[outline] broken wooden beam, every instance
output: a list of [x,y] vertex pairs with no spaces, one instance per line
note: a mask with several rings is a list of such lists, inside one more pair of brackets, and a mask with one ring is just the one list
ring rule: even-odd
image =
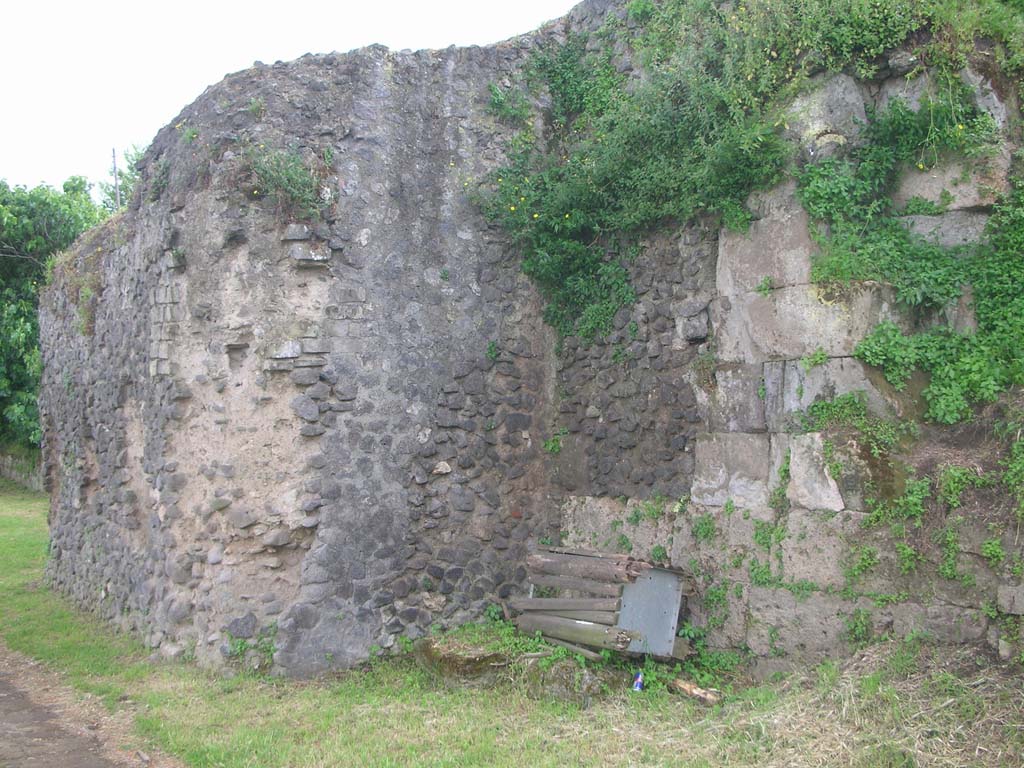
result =
[[551,637],[576,644],[621,651],[626,650],[632,641],[640,637],[639,633],[593,623],[574,620],[532,611],[520,615],[513,621],[520,630],[530,634],[538,632]]
[[577,654],[591,661],[597,662],[602,661],[602,656],[598,653],[578,645],[544,635],[543,638],[545,641],[554,645],[568,649],[572,653]]
[[538,587],[573,590],[587,593],[604,597],[620,597],[622,593],[622,585],[589,579],[566,576],[538,575],[530,575],[529,582]]
[[507,602],[514,611],[617,611],[621,606],[621,600],[617,598],[542,598],[514,597]]
[[629,583],[635,580],[643,571],[653,566],[634,560],[621,560],[546,552],[539,552],[527,557],[527,568],[534,573],[578,578],[617,583]]
[[551,611],[545,610],[539,612],[543,614],[560,616],[566,618],[610,626],[614,626],[618,623],[619,615],[617,611],[564,610]]

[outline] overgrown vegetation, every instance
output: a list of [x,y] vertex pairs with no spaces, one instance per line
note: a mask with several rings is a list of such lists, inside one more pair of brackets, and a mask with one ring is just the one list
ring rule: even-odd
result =
[[36,402],[41,366],[38,337],[38,291],[52,267],[48,265],[57,253],[69,247],[80,234],[103,219],[106,212],[91,200],[88,181],[82,177],[73,177],[65,182],[60,192],[44,184],[32,189],[16,186],[12,187],[0,179],[0,340],[0,415],[0,441],[26,446],[37,446],[41,437]]
[[319,177],[331,164],[332,158],[326,153],[316,168],[312,168],[298,151],[292,149],[284,150],[268,149],[261,145],[248,147],[245,152],[248,170],[253,176],[252,197],[268,197],[287,213],[305,218],[318,219],[329,200],[323,199]]

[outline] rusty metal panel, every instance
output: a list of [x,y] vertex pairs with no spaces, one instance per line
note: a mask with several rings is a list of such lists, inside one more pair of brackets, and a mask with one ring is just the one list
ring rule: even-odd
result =
[[627,651],[638,653],[647,653],[665,657],[672,656],[684,583],[680,576],[667,570],[655,568],[644,573],[633,582],[624,586],[618,627],[623,629],[637,631],[642,637],[631,642]]

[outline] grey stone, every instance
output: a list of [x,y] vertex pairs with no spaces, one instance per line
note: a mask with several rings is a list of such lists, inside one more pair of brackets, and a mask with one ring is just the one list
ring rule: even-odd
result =
[[759,204],[772,215],[752,222],[747,232],[731,232],[724,229],[720,235],[716,282],[719,294],[730,296],[757,290],[764,283],[776,288],[810,283],[811,260],[817,249],[810,236],[808,216],[796,196],[795,182],[788,181],[768,193],[762,193]]
[[845,506],[836,481],[828,472],[824,455],[824,442],[820,433],[801,434],[790,437],[790,480],[787,490],[787,496],[793,505],[812,510],[841,511]]
[[911,231],[944,247],[957,247],[980,243],[990,216],[984,212],[955,210],[940,215],[928,216],[922,215],[906,216],[899,220]]
[[826,155],[831,145],[843,146],[856,142],[863,127],[867,122],[863,98],[855,80],[847,74],[817,76],[814,81],[814,90],[797,98],[786,112],[787,128],[785,134],[797,140],[813,156]]
[[985,209],[993,207],[1000,195],[1009,190],[1008,176],[1010,164],[1010,151],[1004,148],[993,157],[973,168],[964,161],[956,161],[925,169],[910,168],[900,176],[892,198],[897,207],[902,209],[915,196],[937,204],[943,202],[943,193],[948,193],[952,199],[947,204],[948,211]]
[[760,432],[766,430],[765,411],[764,407],[766,392],[762,365],[746,365],[730,363],[718,366],[715,371],[716,384],[710,404],[710,425],[712,430],[723,432]]
[[271,547],[282,547],[288,545],[291,541],[291,534],[287,528],[278,528],[264,534],[261,538],[261,542],[264,546]]
[[287,359],[299,357],[302,351],[300,342],[295,340],[289,340],[281,344],[272,350],[268,356],[272,359]]
[[998,587],[997,596],[997,605],[1000,611],[1008,614],[1019,615],[1024,615],[1024,584],[1016,585],[1002,585]]
[[232,637],[242,639],[250,639],[255,636],[258,624],[258,620],[254,613],[250,612],[243,616],[232,619],[227,625],[225,629]]
[[320,417],[320,409],[316,402],[306,395],[301,395],[294,398],[290,403],[292,411],[298,416],[306,421],[313,422],[318,421]]
[[716,351],[720,361],[753,363],[781,359],[795,359],[811,355],[821,347],[829,357],[850,357],[857,344],[879,323],[886,320],[905,325],[907,321],[897,313],[894,294],[891,288],[871,283],[853,284],[838,295],[824,286],[797,286],[776,290],[766,297],[754,292],[734,297],[722,297],[712,302],[713,322],[716,329]]
[[762,507],[767,505],[769,492],[770,446],[767,434],[715,433],[698,437],[696,445],[696,463],[691,495],[694,502],[705,505],[722,507],[730,500],[739,507]]

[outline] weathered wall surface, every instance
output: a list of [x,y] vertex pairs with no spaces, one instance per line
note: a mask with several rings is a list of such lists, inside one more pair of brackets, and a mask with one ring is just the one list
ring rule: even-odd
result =
[[[156,139],[145,160],[144,181],[131,209],[92,233],[69,254],[42,303],[44,467],[53,501],[51,579],[79,602],[134,631],[166,655],[192,654],[211,664],[237,657],[300,676],[359,662],[375,647],[471,618],[522,586],[524,554],[538,541],[563,535],[571,542],[669,561],[693,574],[698,591],[686,610],[717,647],[747,648],[767,660],[816,658],[842,647],[850,616],[865,610],[878,631],[925,628],[948,640],[999,639],[981,606],[992,599],[1007,613],[1024,605],[1018,580],[986,567],[978,551],[983,530],[964,530],[964,566],[977,575],[974,588],[936,583],[933,562],[913,581],[888,560],[844,597],[850,553],[886,534],[866,530],[863,486],[871,468],[851,448],[791,430],[794,418],[817,399],[862,390],[877,415],[910,415],[915,406],[851,356],[855,344],[882,318],[907,325],[887,287],[867,283],[835,295],[809,282],[814,244],[792,180],[750,199],[756,220],[747,234],[730,233],[702,220],[649,233],[630,269],[640,300],[617,317],[615,333],[593,346],[556,338],[540,321],[542,306],[502,235],[488,227],[465,194],[467,185],[501,162],[512,131],[487,113],[488,86],[520,70],[540,40],[598,26],[613,2],[585,2],[564,21],[496,47],[411,53],[374,48],[248,70],[208,90]],[[900,78],[866,84],[838,75],[794,105],[788,129],[808,157],[856,143],[866,105],[921,95]],[[936,197],[956,179],[954,201],[941,217],[907,217],[908,226],[949,243],[976,240],[1007,169],[1004,157],[985,178],[964,182],[957,168],[904,176],[898,196]],[[288,148],[320,169],[321,218],[287,215],[255,185],[246,165],[254,155]],[[1004,124],[1008,108],[974,75],[984,105]],[[878,607],[866,594],[904,592],[910,597]],[[832,450],[845,452],[841,478],[825,469]],[[807,370],[799,360],[821,348],[828,360]]]
[[[80,602],[141,633],[165,654],[192,654],[212,662],[272,648],[278,670],[300,676],[365,659],[371,646],[390,646],[397,635],[416,636],[434,623],[459,623],[519,586],[526,543],[558,529],[557,505],[550,501],[539,442],[554,401],[554,339],[540,321],[540,304],[502,238],[490,231],[463,192],[467,180],[480,177],[500,160],[510,132],[486,113],[489,84],[520,68],[539,36],[527,36],[495,47],[409,53],[373,48],[245,71],[210,89],[157,138],[147,156],[143,188],[132,209],[97,231],[73,253],[43,303],[45,450],[54,508],[51,578]],[[263,197],[244,170],[245,154],[290,148],[325,165],[320,192],[330,204],[320,222],[286,217]],[[537,35],[596,24],[605,12],[596,2]]]
[[[981,542],[997,534],[1006,552],[1021,552],[1006,505],[985,497],[977,510],[950,513],[960,537],[959,580],[941,577],[936,525],[909,535],[924,560],[912,575],[901,572],[888,527],[866,527],[866,484],[888,481],[856,439],[800,430],[800,418],[814,402],[853,392],[864,392],[870,412],[879,417],[918,418],[920,406],[909,393],[896,393],[879,374],[853,357],[854,346],[878,323],[888,319],[907,330],[934,320],[905,316],[888,286],[866,283],[833,290],[811,283],[811,260],[817,249],[792,179],[748,201],[755,218],[748,232],[703,233],[698,229],[651,237],[649,262],[638,265],[641,298],[610,343],[568,356],[560,375],[572,392],[561,409],[584,468],[563,506],[563,529],[570,544],[631,551],[638,556],[669,561],[693,575],[697,593],[688,602],[689,621],[708,630],[709,643],[721,648],[749,649],[765,668],[819,659],[849,645],[852,627],[863,636],[922,631],[949,643],[984,639],[1007,656],[1021,641],[1002,632],[995,612],[1014,613],[1022,586],[1006,564],[991,565],[982,557]],[[980,169],[966,172],[959,163],[903,174],[895,196],[898,206],[915,196],[938,203],[944,190],[952,190],[952,200],[942,215],[906,217],[907,226],[948,246],[979,241],[997,192],[1007,189],[1009,146]],[[928,77],[863,83],[839,74],[824,79],[789,110],[789,133],[807,157],[856,145],[867,109],[898,95],[914,106],[928,86]],[[984,78],[970,71],[964,75],[978,90],[978,102],[1005,130],[1007,109]],[[982,459],[955,435],[931,436],[944,460],[973,466]],[[946,309],[957,327],[971,327],[969,301]],[[879,559],[861,574],[856,563],[865,551]],[[800,361],[822,351],[816,365]]]

